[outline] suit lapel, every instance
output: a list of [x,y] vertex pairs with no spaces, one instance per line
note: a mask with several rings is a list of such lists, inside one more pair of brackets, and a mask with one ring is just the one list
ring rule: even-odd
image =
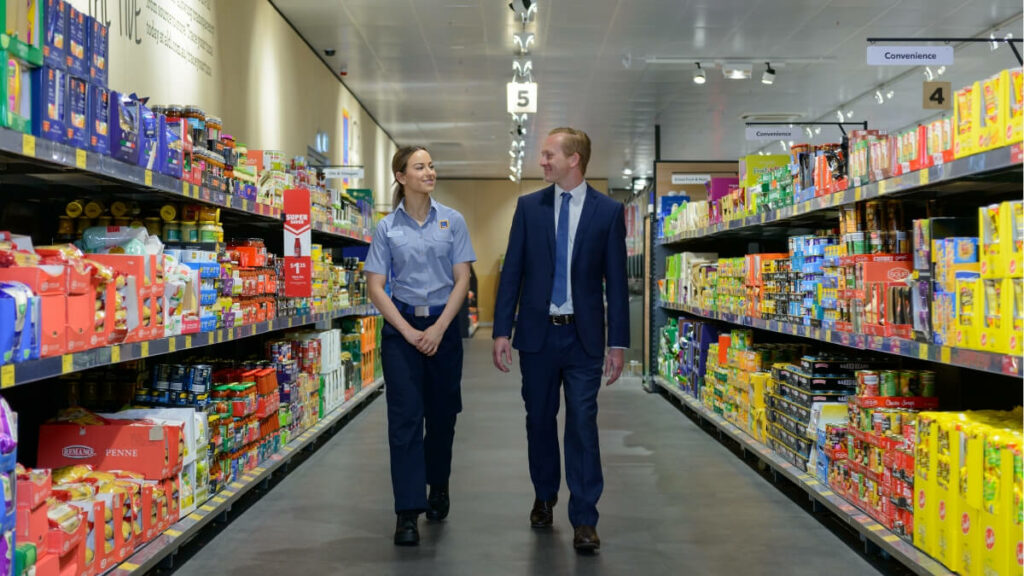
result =
[[555,229],[554,196],[555,187],[552,186],[545,190],[541,201],[543,221],[542,230],[544,230],[549,250],[549,255],[553,264],[555,257],[555,239],[556,233]]
[[585,199],[573,244],[572,258],[570,262],[574,265],[582,243],[581,239],[585,238],[585,230],[592,219],[597,204],[597,200],[596,196],[598,192],[588,185],[585,196]]

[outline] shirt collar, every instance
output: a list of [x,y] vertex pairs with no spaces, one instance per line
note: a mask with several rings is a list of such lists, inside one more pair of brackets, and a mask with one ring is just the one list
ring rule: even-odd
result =
[[573,199],[574,200],[578,200],[582,198],[586,192],[588,186],[586,181],[584,180],[576,187],[570,190],[564,190],[559,185],[555,184],[555,194],[556,198],[560,198],[563,192],[569,192]]
[[[439,204],[432,196],[430,202],[430,210],[428,211],[428,215],[427,220],[429,220],[431,215],[437,213]],[[396,209],[396,211],[401,211],[411,218],[413,218],[408,213],[405,208],[405,199],[403,198]]]

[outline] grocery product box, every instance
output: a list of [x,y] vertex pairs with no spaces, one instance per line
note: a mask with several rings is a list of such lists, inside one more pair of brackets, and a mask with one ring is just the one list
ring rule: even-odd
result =
[[68,75],[67,80],[67,97],[65,131],[67,145],[83,149],[87,147],[89,139],[89,127],[88,123],[89,109],[89,86],[84,79]]
[[980,84],[976,82],[956,91],[954,95],[954,153],[957,158],[968,156],[977,152],[977,143],[980,102]]
[[111,105],[110,112],[110,154],[115,158],[133,164],[137,164],[139,159],[141,121],[138,101],[133,97],[115,91],[110,94]]
[[92,84],[104,87],[108,86],[108,77],[109,33],[108,28],[96,18],[88,17],[88,39],[89,82]]
[[1021,142],[1024,135],[1024,71],[1020,68],[1015,68],[1008,71],[1008,80],[1003,87],[1007,104],[1007,124],[1005,128],[1005,144],[1009,145]]
[[976,132],[976,151],[980,152],[1000,147],[1004,144],[1006,124],[1008,120],[1007,100],[1002,87],[1009,82],[1009,71],[1003,71],[980,82],[978,124]]
[[90,426],[73,423],[46,423],[41,426],[37,461],[40,466],[53,468],[79,464],[89,464],[101,469],[135,471],[150,479],[158,480],[177,474],[182,465],[180,445],[183,432],[182,426],[168,426],[140,421],[120,421],[110,420],[103,425]]
[[739,160],[739,175],[738,184],[745,188],[757,187],[760,183],[760,178],[762,173],[770,170],[788,165],[791,159],[789,155],[749,155]]
[[[38,104],[34,98],[34,88],[32,80],[32,67],[24,60],[20,58],[9,48],[0,50],[0,62],[4,63],[0,69],[3,75],[0,79],[0,100],[7,105],[0,106],[0,126],[27,134],[32,133],[32,119],[36,116],[33,110]],[[6,35],[0,35],[0,40],[5,39]]]
[[109,90],[102,86],[96,85],[89,85],[90,93],[88,97],[88,138],[89,150],[104,155],[110,155],[110,115],[111,107]]
[[86,21],[87,15],[68,4],[67,9],[67,35],[66,68],[69,74],[85,79],[89,76],[88,62],[86,52],[88,27]]
[[66,39],[68,19],[68,6],[65,0],[44,0],[44,7],[44,40],[43,49],[44,65],[66,71]]
[[200,450],[206,448],[206,415],[191,408],[141,408],[137,409],[126,410],[115,413],[100,414],[102,417],[114,420],[144,420],[171,426],[180,426],[182,430],[180,449],[182,464],[188,464],[194,462]]
[[915,450],[913,517],[913,544],[930,555],[935,556],[937,528],[933,523],[938,502],[936,482],[937,452],[937,439],[938,431],[936,419],[931,413],[923,412],[918,415],[917,424],[917,442]]
[[1024,202],[1016,200],[980,207],[978,228],[980,251],[981,275],[986,278],[1020,277],[1024,275],[1024,218]]
[[45,66],[32,71],[32,92],[36,99],[35,108],[37,113],[32,116],[32,133],[37,136],[62,143],[67,139],[64,131],[67,118],[66,110],[67,100],[67,80],[66,73],[56,68]]
[[982,319],[982,311],[980,305],[983,290],[980,275],[970,272],[956,273],[955,336],[952,345],[963,348],[978,348]]

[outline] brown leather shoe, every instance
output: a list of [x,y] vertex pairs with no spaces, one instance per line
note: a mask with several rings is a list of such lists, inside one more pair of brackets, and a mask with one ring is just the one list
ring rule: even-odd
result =
[[579,552],[596,552],[600,547],[600,540],[597,534],[595,527],[591,526],[577,526],[574,533],[573,546]]
[[553,526],[553,508],[557,502],[557,496],[554,500],[548,501],[543,501],[536,498],[530,515],[531,528],[547,528]]

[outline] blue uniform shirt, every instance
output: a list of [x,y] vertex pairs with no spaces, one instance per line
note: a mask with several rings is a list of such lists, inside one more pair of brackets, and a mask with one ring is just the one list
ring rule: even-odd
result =
[[364,267],[364,271],[390,276],[393,298],[413,306],[442,306],[446,304],[454,284],[452,265],[476,260],[464,218],[460,213],[432,199],[429,214],[422,227],[405,210],[403,201],[396,210],[382,219],[376,228]]

